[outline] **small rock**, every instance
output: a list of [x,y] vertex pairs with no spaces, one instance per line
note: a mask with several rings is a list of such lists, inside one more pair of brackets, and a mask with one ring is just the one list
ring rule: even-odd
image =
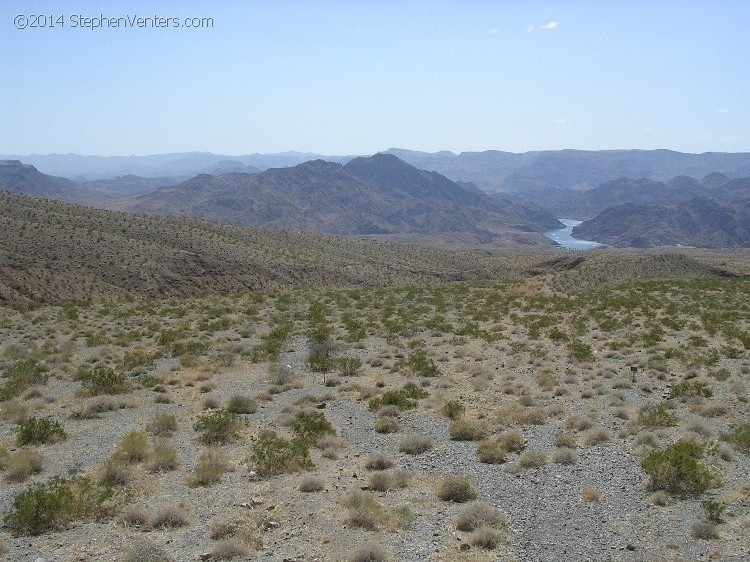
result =
[[211,557],[211,553],[209,552],[204,552],[200,554],[199,555],[199,559],[204,561],[210,559]]

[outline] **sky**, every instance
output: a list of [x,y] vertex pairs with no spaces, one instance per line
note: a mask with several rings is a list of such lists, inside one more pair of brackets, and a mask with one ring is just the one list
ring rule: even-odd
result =
[[[432,152],[441,151],[590,149],[663,148],[687,152],[750,152],[750,33],[750,0],[712,0],[420,1],[404,0],[133,1],[129,2],[4,0],[0,5],[0,154],[63,153],[119,155],[198,151],[235,155],[293,150],[331,155],[371,154],[392,147]],[[187,18],[211,18],[202,26],[185,28]]]

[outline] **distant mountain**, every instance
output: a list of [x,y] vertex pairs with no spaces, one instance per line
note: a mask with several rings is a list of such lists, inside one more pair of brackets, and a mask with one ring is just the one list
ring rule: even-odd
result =
[[82,189],[92,190],[106,195],[119,198],[151,192],[161,187],[177,184],[188,179],[182,176],[174,177],[144,177],[132,175],[126,175],[104,180],[96,180],[79,184]]
[[496,151],[453,153],[447,152],[427,153],[390,148],[387,152],[397,156],[421,169],[436,171],[456,181],[471,181],[487,192],[513,192],[526,193],[539,190],[588,189],[624,177],[649,179],[661,182],[680,175],[702,177],[712,172],[720,172],[733,177],[750,177],[750,153],[716,153],[690,154],[664,150],[619,150],[597,151],[569,150],[530,152],[519,154]]
[[750,247],[750,201],[728,205],[703,197],[697,197],[673,206],[625,204],[609,208],[594,218],[586,221],[573,229],[573,236],[580,238],[594,240],[618,247],[635,247],[640,248],[656,246],[679,245],[714,248],[725,247]]
[[6,190],[30,195],[35,197],[52,198],[67,200],[72,200],[81,194],[75,183],[65,178],[46,175],[38,171],[34,166],[15,160],[0,160],[0,190]]
[[212,175],[219,175],[227,173],[256,173],[262,170],[256,166],[243,164],[242,162],[235,160],[222,160],[200,171],[200,173]]
[[538,233],[562,225],[547,212],[531,205],[522,206],[506,201],[497,201],[474,190],[468,190],[438,174],[421,171],[393,156],[376,155],[369,158],[358,158],[346,165],[318,160],[303,163],[291,168],[270,169],[258,174],[199,175],[179,185],[160,189],[150,194],[129,199],[118,208],[144,213],[195,216],[226,223],[245,226],[262,225],[336,234],[429,237],[433,240],[470,243],[485,242],[505,243],[518,242],[547,244]]

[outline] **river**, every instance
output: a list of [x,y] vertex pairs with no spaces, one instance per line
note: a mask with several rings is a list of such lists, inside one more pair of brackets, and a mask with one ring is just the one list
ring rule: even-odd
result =
[[577,250],[587,250],[604,247],[607,245],[593,241],[577,239],[572,236],[573,227],[580,225],[582,221],[570,219],[557,219],[561,222],[566,225],[565,228],[553,230],[546,232],[543,234],[566,249]]

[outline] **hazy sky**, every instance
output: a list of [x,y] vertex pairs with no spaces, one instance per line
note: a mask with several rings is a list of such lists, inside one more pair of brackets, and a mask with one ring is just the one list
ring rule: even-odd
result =
[[[392,147],[427,151],[526,150],[559,149],[666,148],[689,152],[750,150],[750,34],[750,0],[440,1],[188,1],[113,2],[4,0],[0,6],[0,60],[3,70],[0,85],[0,153],[145,154],[188,151],[240,154],[294,150],[333,154],[369,154]],[[212,18],[213,27],[199,29],[151,28],[81,28],[83,17],[104,17]],[[42,14],[53,17],[55,27],[17,29]]]

